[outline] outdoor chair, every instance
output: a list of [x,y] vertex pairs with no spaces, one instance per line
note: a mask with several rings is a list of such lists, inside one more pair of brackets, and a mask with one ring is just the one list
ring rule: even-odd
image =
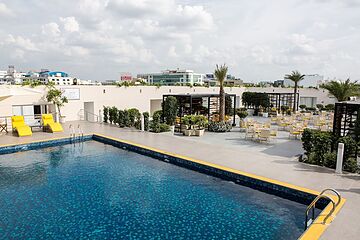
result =
[[53,133],[56,132],[63,132],[63,129],[61,124],[59,123],[54,121],[53,116],[52,114],[43,114],[42,116],[43,130],[45,131],[49,131]]
[[12,128],[13,132],[16,132],[19,137],[28,136],[32,136],[32,131],[30,127],[25,123],[24,116],[12,116],[11,119],[12,124]]

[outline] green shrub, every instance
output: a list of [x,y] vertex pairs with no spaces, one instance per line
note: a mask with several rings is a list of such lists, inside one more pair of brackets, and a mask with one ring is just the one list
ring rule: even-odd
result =
[[123,119],[123,123],[125,127],[129,127],[133,126],[131,124],[129,111],[125,109],[123,112],[124,112]]
[[164,118],[165,122],[169,125],[174,125],[176,120],[176,118],[178,111],[178,103],[176,98],[172,96],[168,96],[170,97],[166,97],[165,101],[163,102],[162,107],[164,110]]
[[125,127],[124,116],[125,115],[124,110],[119,110],[118,113],[118,122],[117,122],[120,128],[121,126],[121,128]]
[[322,110],[324,109],[324,106],[321,104],[316,104],[317,109],[321,111]]
[[132,109],[126,110],[128,111],[129,119],[129,126],[132,127],[137,127],[135,128],[140,129],[141,121],[140,123],[141,114],[139,110],[135,108],[130,108]]
[[144,124],[144,129],[145,131],[149,131],[149,113],[147,112],[143,112]]
[[232,98],[228,95],[226,95],[225,98],[225,115],[233,115],[233,107]]
[[109,120],[109,107],[103,106],[103,120],[106,124]]
[[357,163],[357,160],[354,158],[349,158],[344,161],[343,170],[353,173],[355,173],[359,171],[359,167]]
[[306,107],[305,110],[308,111],[315,111],[317,109],[313,107]]
[[109,108],[109,122],[112,123],[110,124],[117,123],[118,117],[118,110],[117,108],[113,106],[114,107]]
[[153,115],[153,121],[155,121],[161,123],[163,118],[163,114],[162,110],[158,110],[154,112]]
[[242,109],[236,109],[236,113],[239,118],[242,119],[246,118],[248,115],[247,111],[245,109],[245,111]]
[[170,131],[170,126],[168,124],[164,123],[160,123],[160,132],[166,132]]
[[326,167],[335,169],[336,167],[337,156],[336,152],[327,152],[326,154],[325,152],[324,159],[324,166]]
[[[309,163],[310,163],[322,166],[324,165],[325,157],[325,153],[330,152],[331,152],[331,148],[333,140],[332,134],[328,132],[322,132],[318,130],[306,129],[305,129],[302,136],[303,148],[308,159]],[[312,155],[310,154],[315,153]]]
[[208,130],[212,132],[229,132],[232,128],[232,127],[231,123],[227,122],[217,122],[211,121],[209,124]]
[[335,105],[333,104],[328,104],[325,106],[325,110],[329,111],[333,111],[335,109]]
[[299,107],[302,111],[303,110],[306,108],[306,105],[299,105]]

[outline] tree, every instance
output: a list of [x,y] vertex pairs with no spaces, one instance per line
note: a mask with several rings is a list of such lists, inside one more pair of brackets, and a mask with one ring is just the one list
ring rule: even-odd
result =
[[178,111],[178,103],[176,98],[172,96],[168,96],[164,101],[162,104],[163,112],[165,123],[169,125],[173,125],[175,124]]
[[354,96],[359,96],[360,94],[359,90],[359,86],[355,80],[355,82],[351,82],[349,78],[345,81],[337,81],[333,80],[328,83],[320,85],[320,87],[326,89],[332,95],[336,98],[338,102],[344,101],[348,100],[349,97]]
[[297,95],[298,83],[302,80],[304,79],[305,75],[303,75],[298,71],[292,71],[292,73],[290,74],[285,75],[285,79],[288,79],[294,82],[294,99],[293,112],[296,112],[297,100]]
[[220,89],[219,96],[220,100],[219,115],[219,121],[222,122],[224,121],[225,117],[225,98],[224,83],[227,76],[228,68],[225,64],[223,65],[216,65],[216,69],[215,70],[214,75],[219,83],[220,85]]
[[62,91],[56,88],[53,84],[50,84],[47,86],[48,90],[46,97],[47,101],[52,103],[57,107],[59,114],[60,117],[62,117],[60,109],[66,103],[68,103],[68,99],[64,96],[62,95],[63,93]]

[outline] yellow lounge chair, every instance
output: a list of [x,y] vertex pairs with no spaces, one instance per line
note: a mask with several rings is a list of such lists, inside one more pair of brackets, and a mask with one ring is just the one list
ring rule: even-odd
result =
[[12,125],[13,132],[17,132],[17,133],[19,137],[28,136],[32,136],[32,132],[31,128],[27,125],[25,124],[24,117],[22,116],[13,116],[11,117]]
[[56,132],[63,132],[63,129],[61,124],[57,122],[54,122],[53,115],[51,114],[43,114],[42,117],[43,126],[45,131],[48,130],[53,133]]

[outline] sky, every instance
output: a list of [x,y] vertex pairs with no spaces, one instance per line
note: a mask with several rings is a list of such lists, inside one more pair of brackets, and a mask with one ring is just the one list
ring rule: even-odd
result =
[[293,70],[298,70],[304,74],[321,74],[326,79],[360,79],[360,0],[177,0],[10,0],[0,0],[0,70],[6,70],[8,65],[14,65],[17,70],[27,71],[45,68],[52,70],[62,70],[82,79],[99,80],[118,79],[123,72],[138,73],[159,72],[166,69],[190,69],[200,73],[212,73],[216,65],[226,63],[229,67],[229,72],[247,82],[281,79]]

